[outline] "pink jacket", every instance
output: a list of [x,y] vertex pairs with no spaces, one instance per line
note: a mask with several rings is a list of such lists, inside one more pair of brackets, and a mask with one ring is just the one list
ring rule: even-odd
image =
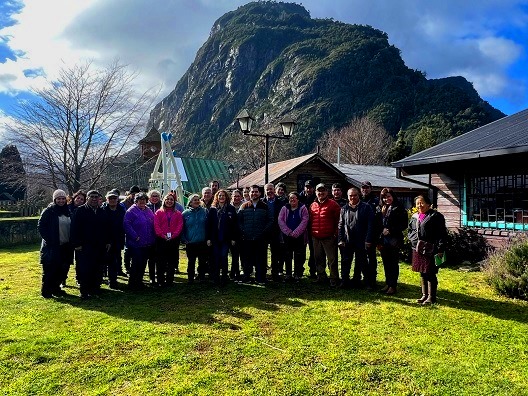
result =
[[156,211],[154,218],[154,227],[156,236],[160,238],[166,239],[167,233],[171,232],[171,240],[179,237],[182,231],[183,227],[183,217],[181,213],[177,210],[172,209],[168,210],[163,207]]

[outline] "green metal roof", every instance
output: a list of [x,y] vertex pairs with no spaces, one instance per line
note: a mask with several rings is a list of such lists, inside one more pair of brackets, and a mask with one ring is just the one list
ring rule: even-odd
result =
[[231,178],[227,169],[228,163],[224,161],[198,158],[181,158],[185,170],[185,174],[187,181],[184,181],[184,175],[182,175],[182,181],[183,189],[188,192],[201,194],[202,188],[209,185],[209,182],[213,180],[218,180],[221,187],[227,187]]

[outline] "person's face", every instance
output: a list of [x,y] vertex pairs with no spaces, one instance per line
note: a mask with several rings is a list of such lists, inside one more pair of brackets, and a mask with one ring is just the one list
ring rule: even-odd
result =
[[74,199],[74,206],[79,206],[84,204],[85,202],[85,197],[83,195],[79,194]]
[[314,187],[310,186],[305,186],[304,190],[306,195],[309,196],[311,196],[314,192]]
[[363,197],[367,196],[372,191],[372,187],[368,186],[362,186],[361,189],[361,193]]
[[149,201],[153,204],[157,204],[160,200],[160,195],[156,193],[152,193],[149,198]]
[[66,197],[64,197],[60,196],[62,197],[57,197],[55,200],[55,204],[59,206],[64,206],[66,203]]
[[217,182],[212,182],[210,186],[211,189],[213,194],[214,194],[218,191],[219,187],[219,183]]
[[174,206],[175,202],[174,197],[170,195],[166,197],[165,196],[164,202],[165,206],[170,208]]
[[99,195],[95,194],[92,194],[88,196],[88,205],[92,207],[98,207],[99,205]]
[[316,193],[317,198],[319,201],[323,201],[327,198],[328,194],[327,190],[325,189],[318,189]]
[[193,208],[198,208],[200,205],[200,201],[199,197],[196,196],[192,198],[190,202],[190,206]]
[[250,192],[250,197],[252,201],[257,201],[260,197],[260,192],[258,188],[252,188]]
[[332,194],[335,199],[337,200],[342,198],[342,192],[341,188],[333,188],[332,190]]
[[117,206],[118,201],[118,197],[116,196],[110,196],[108,197],[107,198],[107,202],[109,207],[114,208]]
[[204,201],[208,201],[211,200],[212,196],[212,191],[209,187],[208,189],[204,190],[203,195],[203,199]]
[[145,209],[146,207],[147,200],[145,198],[141,198],[140,200],[139,198],[136,204],[140,209]]
[[290,204],[292,208],[297,208],[299,202],[298,198],[294,195],[290,195],[289,198],[289,204]]
[[226,203],[226,198],[227,200],[226,194],[223,192],[219,192],[217,196],[218,203],[220,203],[222,205]]
[[268,198],[273,198],[275,195],[275,190],[274,186],[270,185],[266,187],[266,194]]
[[355,206],[359,203],[360,199],[359,194],[357,190],[352,189],[348,191],[348,199],[350,204],[354,206]]
[[285,195],[285,189],[281,186],[276,188],[276,195],[281,196],[281,197]]
[[422,198],[418,198],[415,203],[417,210],[418,208],[419,213],[426,213],[431,207],[431,205],[427,204]]
[[383,198],[383,202],[388,205],[391,205],[393,202],[393,197],[390,193],[386,193],[384,197]]
[[243,196],[245,200],[250,200],[250,190],[248,189],[244,189],[243,192]]
[[235,192],[232,199],[233,203],[234,204],[238,206],[241,202],[242,200],[242,196],[240,192]]

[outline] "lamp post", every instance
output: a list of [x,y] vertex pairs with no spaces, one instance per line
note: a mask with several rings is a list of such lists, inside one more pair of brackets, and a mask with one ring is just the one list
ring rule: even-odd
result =
[[240,128],[243,134],[247,136],[265,137],[265,184],[269,183],[268,182],[269,176],[268,168],[269,152],[269,138],[280,139],[288,139],[292,136],[296,123],[291,117],[287,116],[280,121],[280,123],[283,135],[276,135],[251,133],[251,130],[253,123],[255,120],[249,113],[246,109],[243,109],[236,118],[239,123]]
[[[237,169],[236,174],[236,189],[239,189],[239,182],[241,174],[243,176],[245,176],[247,174],[248,168],[245,166],[241,167],[243,168]],[[230,164],[227,169],[231,177],[233,178],[233,174],[235,173],[235,166],[232,164]]]

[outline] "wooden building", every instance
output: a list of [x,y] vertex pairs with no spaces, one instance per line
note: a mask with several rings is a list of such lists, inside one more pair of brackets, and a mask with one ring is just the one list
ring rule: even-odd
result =
[[430,194],[436,207],[446,218],[448,228],[455,229],[462,227],[477,228],[492,244],[499,245],[507,238],[514,234],[528,231],[528,109],[506,117],[403,159],[392,164],[402,178],[412,175],[428,175],[430,179]]
[[[397,179],[394,167],[347,164],[332,164],[316,153],[279,162],[269,164],[269,182],[276,184],[280,182],[286,183],[287,191],[295,191],[299,192],[303,190],[305,181],[311,180],[314,186],[322,181],[330,189],[333,183],[340,183],[344,192],[351,186],[361,187],[362,182],[367,180],[371,182],[374,192],[379,193],[383,187],[391,187],[408,208],[412,205],[412,200],[417,195],[427,193],[428,189],[428,176],[417,176],[410,180]],[[261,168],[239,180],[239,187],[247,187],[253,185],[264,186],[264,168]],[[228,187],[232,189],[237,188],[235,183]]]

